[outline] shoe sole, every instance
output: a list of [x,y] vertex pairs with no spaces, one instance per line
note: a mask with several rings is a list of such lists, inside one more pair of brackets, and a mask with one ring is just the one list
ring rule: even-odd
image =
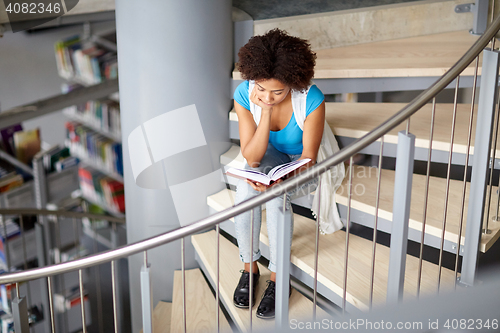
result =
[[[249,307],[248,305],[244,306],[246,305],[239,305],[233,302],[233,305],[238,308],[244,309],[248,309]],[[252,308],[254,307],[255,303],[255,301],[252,306]]]
[[256,317],[262,319],[273,319],[275,318],[274,314],[271,318],[271,316],[263,316],[256,314]]

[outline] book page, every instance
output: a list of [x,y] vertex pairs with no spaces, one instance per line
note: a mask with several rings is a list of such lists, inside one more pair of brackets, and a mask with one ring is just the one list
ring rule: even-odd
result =
[[266,175],[260,172],[251,170],[245,170],[233,168],[231,168],[226,171],[226,175],[227,174],[236,178],[245,179],[247,179],[269,185],[270,181],[271,181],[269,177]]
[[305,159],[301,160],[298,160],[294,161],[284,164],[278,166],[272,169],[268,174],[269,178],[273,181],[275,181],[281,178],[291,172],[297,169],[306,164],[311,160],[309,159]]

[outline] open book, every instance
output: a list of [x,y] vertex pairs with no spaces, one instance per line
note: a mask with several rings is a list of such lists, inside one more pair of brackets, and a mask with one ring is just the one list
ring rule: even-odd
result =
[[311,159],[305,158],[307,159],[298,160],[280,165],[277,166],[270,170],[267,175],[263,173],[258,171],[239,169],[235,168],[231,168],[226,171],[226,174],[233,177],[243,179],[248,179],[252,181],[259,182],[266,185],[269,185],[273,182],[283,177],[304,165],[308,163]]

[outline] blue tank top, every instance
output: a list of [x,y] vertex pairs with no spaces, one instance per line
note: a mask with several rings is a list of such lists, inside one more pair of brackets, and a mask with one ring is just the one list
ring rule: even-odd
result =
[[[303,132],[297,123],[293,112],[290,120],[286,127],[279,131],[270,131],[269,141],[275,148],[284,153],[289,154],[301,154],[303,149],[302,140]],[[309,90],[306,99],[306,120],[309,114],[316,110],[324,100],[324,96],[323,94],[316,85],[312,85]],[[236,89],[234,93],[234,100],[246,109],[250,111],[249,90],[249,82],[244,80]]]

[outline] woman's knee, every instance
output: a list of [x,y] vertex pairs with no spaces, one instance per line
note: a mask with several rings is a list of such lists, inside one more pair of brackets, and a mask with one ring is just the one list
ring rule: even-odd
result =
[[[267,210],[272,209],[277,209],[282,210],[283,208],[283,195],[281,195],[272,199],[266,203],[266,208]],[[288,210],[291,208],[291,203],[289,194],[287,194],[286,197],[286,204],[285,209]]]
[[240,180],[237,185],[236,190],[235,203],[237,204],[250,198],[256,195],[257,194],[255,190],[245,181],[244,180]]

